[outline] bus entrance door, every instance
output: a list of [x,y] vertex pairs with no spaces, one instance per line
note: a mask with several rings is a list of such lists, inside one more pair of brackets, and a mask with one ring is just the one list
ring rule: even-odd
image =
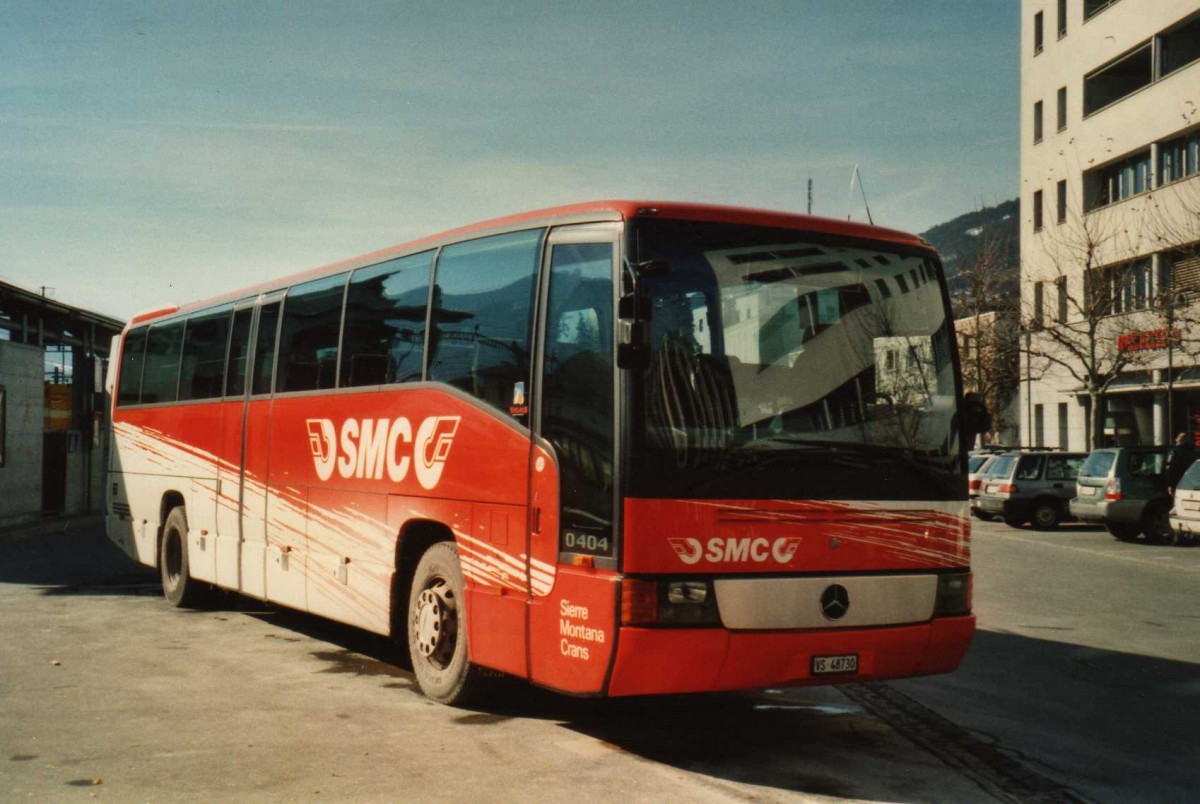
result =
[[217,472],[216,553],[216,580],[223,588],[240,589],[239,573],[242,535],[242,516],[244,445],[244,430],[247,396],[247,372],[254,311],[252,302],[236,306],[234,311],[225,381],[225,397],[230,400],[223,403]]
[[279,296],[261,301],[258,307],[250,375],[250,394],[246,409],[241,480],[242,503],[239,590],[244,594],[260,598],[267,598],[266,573],[269,448],[269,418],[271,410],[276,346],[281,304]]
[[562,227],[551,232],[549,270],[544,280],[544,320],[535,445],[531,459],[532,520],[530,548],[530,656],[532,681],[565,691],[583,694],[601,692],[616,638],[616,536],[613,523],[615,422],[613,297],[616,278],[615,247],[619,229],[613,224]]

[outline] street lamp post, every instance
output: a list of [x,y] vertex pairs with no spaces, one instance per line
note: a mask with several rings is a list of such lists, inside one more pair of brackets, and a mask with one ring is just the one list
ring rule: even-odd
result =
[[1026,428],[1022,440],[1025,445],[1031,444],[1033,422],[1032,417],[1032,383],[1031,360],[1032,330],[1026,326],[1023,333],[1025,341],[1026,371]]

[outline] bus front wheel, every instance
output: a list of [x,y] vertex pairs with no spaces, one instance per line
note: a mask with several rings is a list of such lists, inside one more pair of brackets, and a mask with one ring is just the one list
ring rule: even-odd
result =
[[408,647],[415,676],[423,693],[432,700],[449,705],[462,705],[478,697],[483,680],[479,668],[469,661],[465,612],[464,583],[456,545],[452,542],[436,542],[425,551],[417,566],[408,603],[407,630]]
[[197,607],[203,603],[208,588],[205,584],[190,577],[187,547],[187,520],[184,506],[175,506],[169,513],[164,524],[160,546],[159,565],[164,597],[173,607],[188,608]]

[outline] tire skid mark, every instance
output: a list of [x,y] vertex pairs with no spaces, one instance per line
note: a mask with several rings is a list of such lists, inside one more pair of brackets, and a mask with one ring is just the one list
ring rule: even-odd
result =
[[847,697],[884,722],[896,732],[968,778],[996,800],[1021,804],[1028,802],[1051,804],[1090,804],[1093,800],[1033,769],[1018,752],[1004,747],[995,739],[987,740],[963,728],[885,683],[844,685],[839,688]]

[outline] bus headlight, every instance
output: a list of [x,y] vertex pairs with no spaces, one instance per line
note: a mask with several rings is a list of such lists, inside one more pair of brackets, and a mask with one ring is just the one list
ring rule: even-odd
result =
[[938,576],[938,581],[934,616],[960,616],[970,614],[972,606],[973,575],[968,571],[944,573]]

